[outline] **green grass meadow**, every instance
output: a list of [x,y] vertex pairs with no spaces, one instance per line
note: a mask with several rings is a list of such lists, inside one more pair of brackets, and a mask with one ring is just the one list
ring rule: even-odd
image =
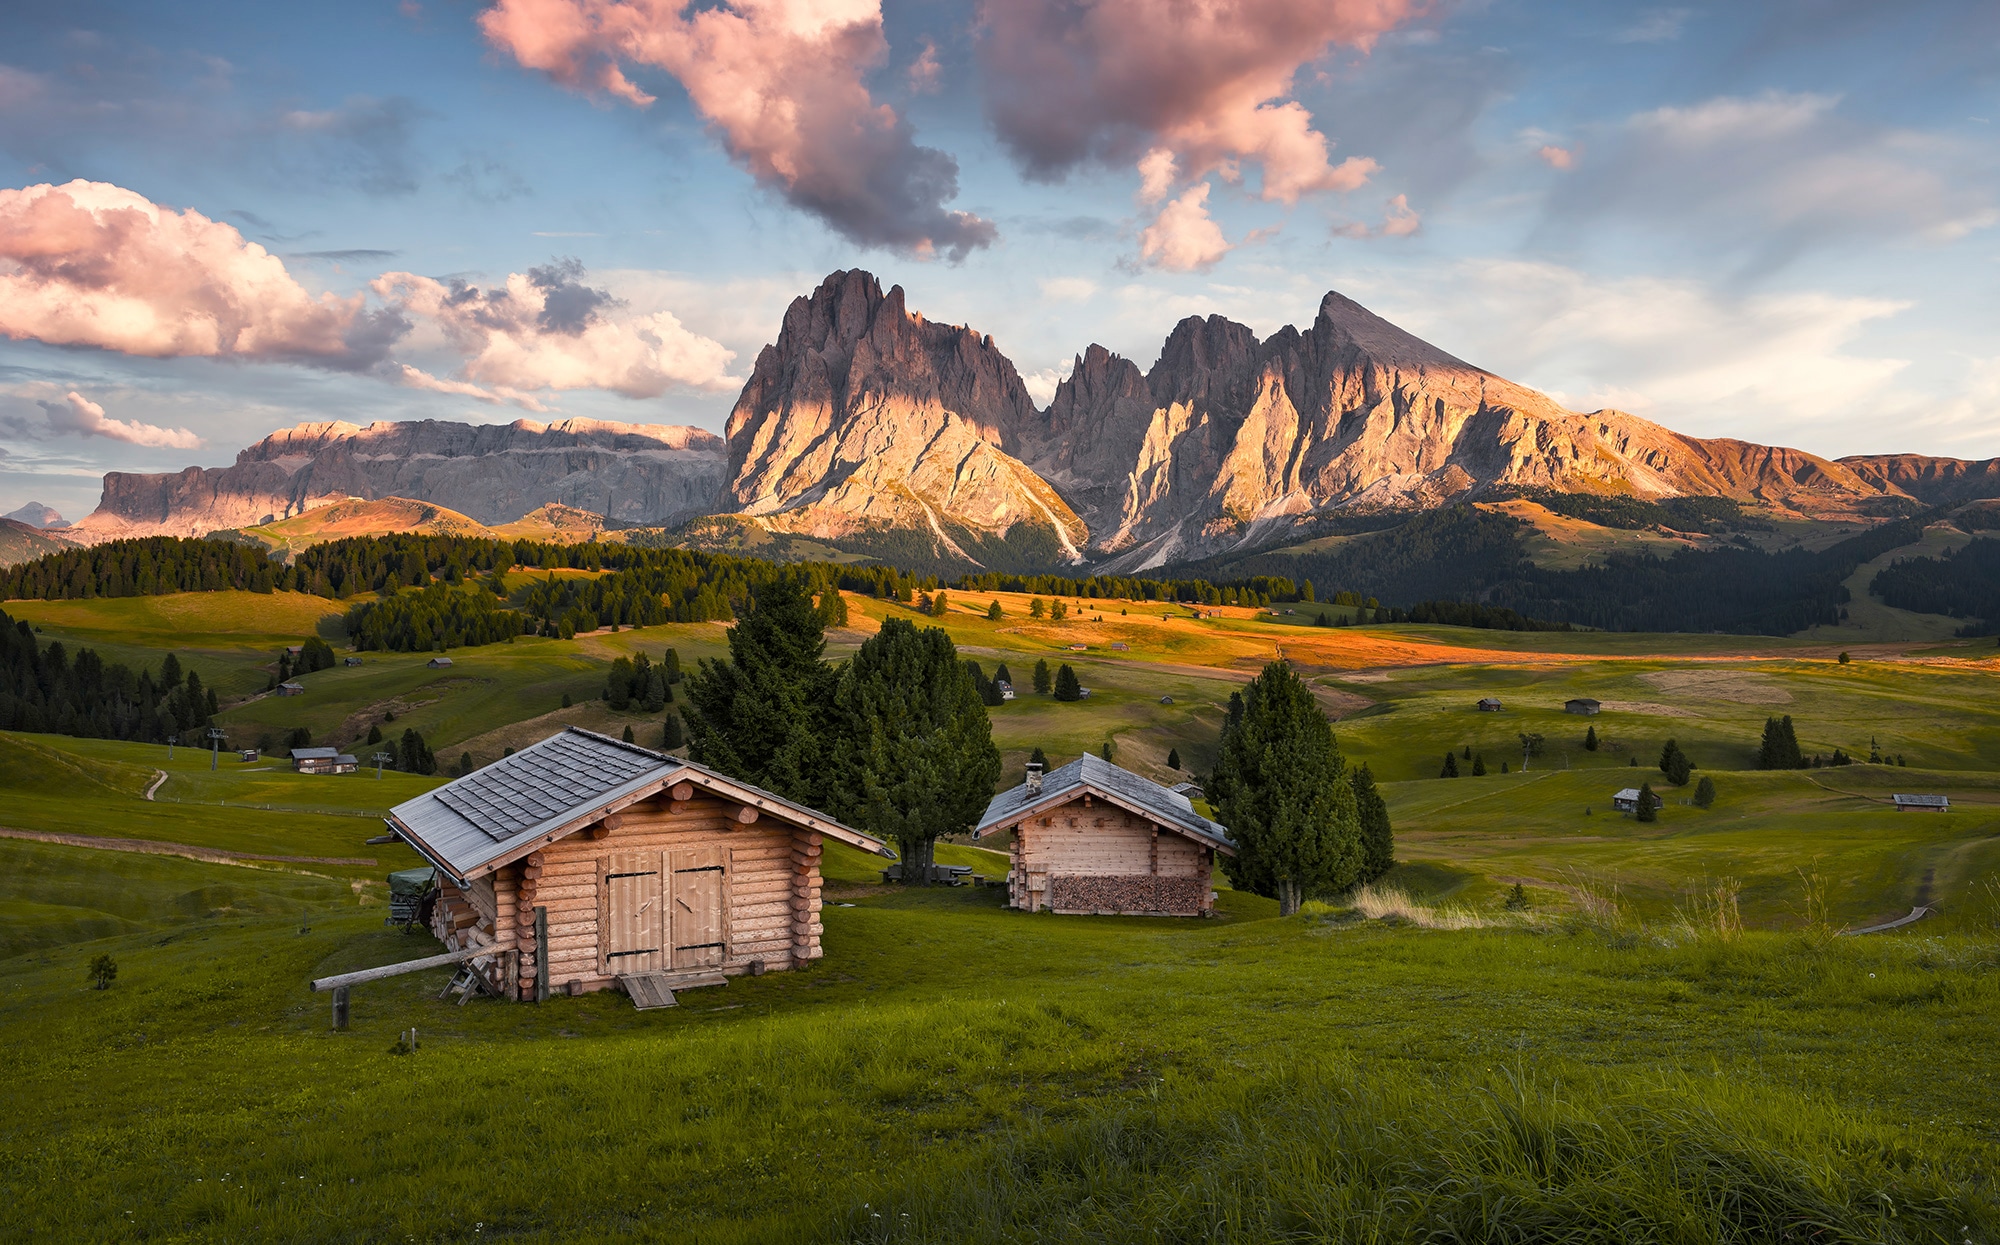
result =
[[[1229,696],[1281,642],[1315,683],[1347,754],[1379,776],[1397,828],[1399,865],[1378,887],[1279,918],[1273,902],[1221,885],[1213,920],[1031,916],[1005,910],[999,888],[885,888],[879,859],[834,845],[825,857],[824,961],[683,995],[677,1008],[641,1013],[614,993],[528,1005],[439,1000],[449,969],[357,986],[350,1030],[336,1033],[310,978],[435,953],[431,938],[386,927],[386,873],[417,862],[402,845],[367,845],[386,810],[443,778],[310,775],[188,749],[0,732],[0,827],[292,859],[228,862],[0,838],[0,1240],[120,1241],[1207,1242],[2000,1242],[2000,701],[1985,654],[1940,639],[1918,655],[1874,651],[1843,667],[1823,648],[1785,641],[1315,626],[1243,616],[1028,624],[1022,597],[991,622],[981,594],[943,620],[970,658],[1009,664],[1021,697],[990,712],[1009,783],[1037,745],[1059,763],[1112,740],[1120,764],[1165,780],[1168,750],[1205,772]],[[686,662],[726,651],[722,626],[681,625],[454,651],[450,670],[398,653],[305,676],[306,697],[256,697],[278,648],[323,614],[271,597],[216,593],[205,603],[13,602],[51,637],[152,666],[170,648],[229,686],[231,743],[300,725],[339,743],[392,710],[451,764],[463,749],[482,761],[570,721],[654,741],[657,717],[613,714],[595,699],[613,657],[676,647]],[[1903,754],[1908,763],[1771,773],[1750,768],[1764,718],[1789,712],[1806,751]],[[1716,783],[1716,804],[1700,810],[1654,766],[1670,735]],[[1073,663],[1092,696],[1066,705],[1027,690],[1035,658]],[[1611,793],[1646,779],[1668,798],[1650,825],[1613,811]],[[1002,845],[946,842],[937,860],[1003,876]],[[899,606],[856,600],[856,627],[829,637],[837,657]],[[1886,797],[1906,789],[1950,794],[1949,814],[1896,814]],[[1491,773],[1439,779],[1443,753],[1469,747]],[[1841,935],[1923,904],[1932,915],[1888,934]],[[86,980],[97,955],[119,966],[107,991]],[[1561,711],[1577,695],[1607,703],[1589,720]],[[1546,736],[1522,772],[1519,733]]]

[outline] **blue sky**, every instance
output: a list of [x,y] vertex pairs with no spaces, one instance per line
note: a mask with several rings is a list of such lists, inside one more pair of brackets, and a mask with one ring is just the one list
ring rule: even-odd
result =
[[[233,228],[240,242],[191,222],[124,255],[120,278],[35,268],[37,288],[5,283],[54,217],[0,219],[0,510],[39,499],[75,519],[95,504],[101,472],[220,464],[272,429],[310,420],[591,418],[722,427],[740,382],[789,302],[833,269],[860,266],[906,288],[913,309],[991,332],[1041,398],[1092,340],[1149,364],[1176,318],[1219,311],[1265,332],[1310,319],[1323,292],[1336,288],[1458,355],[1586,410],[1615,405],[1687,432],[1796,445],[1822,454],[1909,451],[1978,458],[2000,454],[2000,145],[2000,8],[1987,4],[1774,3],[1744,6],[1213,0],[1220,27],[1178,29],[1169,0],[1013,1],[1002,11],[959,0],[750,0],[684,6],[665,0],[354,3],[336,6],[73,4],[0,16],[0,192],[93,181],[145,203]],[[81,328],[60,303],[178,266],[201,273],[134,294],[166,319],[230,298],[256,331],[223,348],[143,336],[103,315]],[[551,53],[545,35],[574,13],[597,33]],[[251,275],[226,252],[252,242],[277,258]],[[762,112],[741,113],[743,78],[762,74]],[[794,92],[792,122],[773,122],[772,90]]]

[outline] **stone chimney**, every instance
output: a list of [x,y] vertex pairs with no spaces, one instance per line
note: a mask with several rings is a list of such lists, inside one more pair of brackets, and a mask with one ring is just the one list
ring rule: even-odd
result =
[[1041,763],[1030,761],[1026,766],[1025,784],[1028,794],[1032,797],[1040,794],[1042,789],[1043,767]]

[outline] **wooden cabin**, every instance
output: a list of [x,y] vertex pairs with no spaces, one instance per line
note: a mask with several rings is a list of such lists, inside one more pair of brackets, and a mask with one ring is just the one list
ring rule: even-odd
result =
[[392,809],[389,827],[437,869],[440,888],[431,929],[452,951],[491,945],[495,956],[476,963],[503,996],[531,1000],[546,990],[575,994],[621,985],[638,1001],[676,988],[721,983],[730,975],[789,969],[821,957],[821,854],[827,838],[893,858],[885,844],[815,811],[687,761],[573,727]]
[[[1612,796],[1613,808],[1620,812],[1635,813],[1639,811],[1639,803],[1643,793],[1641,788],[1624,788]],[[1651,806],[1655,810],[1663,809],[1665,804],[1664,798],[1658,792],[1650,793]]]
[[1588,716],[1598,715],[1601,709],[1601,702],[1593,698],[1573,698],[1565,701],[1565,712],[1570,714]]
[[1943,795],[1895,793],[1892,797],[1895,808],[1899,811],[1925,811],[1944,812],[1949,811],[1949,798]]
[[[291,748],[290,755],[294,772],[309,774],[348,774],[357,772],[359,763],[353,755],[340,753],[336,748],[328,747]],[[247,761],[256,759],[253,752],[245,755]]]
[[1213,911],[1212,877],[1216,853],[1235,854],[1225,828],[1197,814],[1186,797],[1089,753],[1045,776],[1031,763],[1026,782],[993,798],[975,832],[975,838],[1010,831],[1009,905],[1015,909],[1073,914],[1201,916]]
[[1492,697],[1487,697],[1479,700],[1476,704],[1477,710],[1481,712],[1502,712],[1503,704],[1499,699]]

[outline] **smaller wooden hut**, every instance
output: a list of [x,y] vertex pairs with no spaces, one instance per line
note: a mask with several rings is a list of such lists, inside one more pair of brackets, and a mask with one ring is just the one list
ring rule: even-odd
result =
[[1565,712],[1574,715],[1594,716],[1600,713],[1601,707],[1601,702],[1593,698],[1572,698],[1565,702]]
[[1477,702],[1476,707],[1480,712],[1500,712],[1504,709],[1502,703],[1498,698],[1492,697],[1484,697]]
[[993,798],[975,831],[975,838],[1011,830],[1009,904],[1016,909],[1073,914],[1200,916],[1213,910],[1212,869],[1217,852],[1233,855],[1236,848],[1223,827],[1196,813],[1187,797],[1088,753],[1045,776],[1031,763],[1026,782]]
[[820,957],[820,861],[825,838],[894,858],[884,843],[804,806],[678,758],[573,727],[392,809],[389,827],[437,869],[439,894],[430,925],[451,951],[491,946],[491,987],[509,997],[534,998],[544,989],[578,994],[621,984],[638,1001],[692,985],[719,984],[728,976],[791,968]]

